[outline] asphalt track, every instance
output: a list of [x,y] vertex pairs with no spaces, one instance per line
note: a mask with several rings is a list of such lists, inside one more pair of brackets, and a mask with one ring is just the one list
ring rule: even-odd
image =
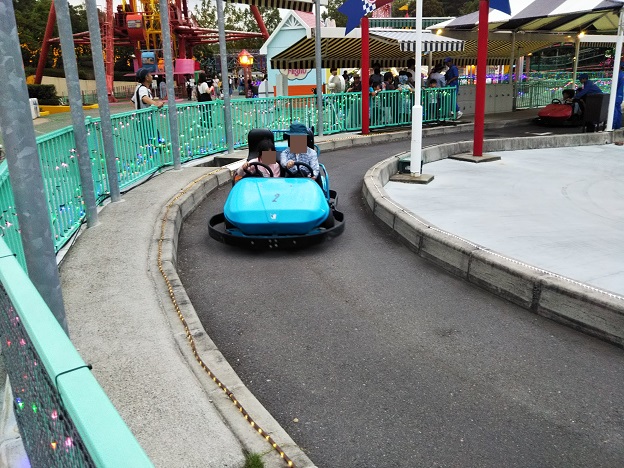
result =
[[[624,351],[535,315],[453,277],[410,252],[375,221],[360,199],[363,174],[380,159],[410,149],[407,141],[322,154],[347,222],[344,235],[319,247],[303,251],[253,253],[219,244],[207,236],[207,218],[222,209],[228,189],[222,189],[203,203],[183,225],[178,251],[178,271],[205,329],[247,386],[319,467],[616,467],[624,465]],[[519,136],[533,130],[514,128],[486,132],[486,137]],[[470,134],[425,138],[424,145],[471,138]]]

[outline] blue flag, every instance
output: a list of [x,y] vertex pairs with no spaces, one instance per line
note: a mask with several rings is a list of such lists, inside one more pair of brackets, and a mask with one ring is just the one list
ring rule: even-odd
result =
[[490,0],[490,5],[489,3],[490,8],[497,10],[498,10],[507,14],[511,15],[510,0]]
[[347,21],[345,34],[348,34],[352,30],[360,25],[360,20],[362,18],[376,9],[394,1],[392,0],[347,0],[337,8],[339,12],[347,16]]

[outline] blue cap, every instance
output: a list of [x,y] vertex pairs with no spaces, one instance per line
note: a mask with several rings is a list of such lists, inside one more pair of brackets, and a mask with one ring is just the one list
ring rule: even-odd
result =
[[451,62],[454,60],[450,57],[446,57],[443,59],[443,63]]
[[579,80],[584,79],[589,79],[589,75],[586,73],[581,73],[579,76]]
[[308,135],[308,131],[307,127],[303,124],[298,122],[293,122],[290,126],[289,130],[283,134],[288,135],[290,136],[295,135]]

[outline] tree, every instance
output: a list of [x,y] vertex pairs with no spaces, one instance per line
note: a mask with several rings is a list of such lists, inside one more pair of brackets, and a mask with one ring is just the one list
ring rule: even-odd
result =
[[[248,7],[239,7],[226,2],[224,12],[225,29],[230,30],[254,32],[260,32],[260,29]],[[192,14],[200,27],[212,28],[217,28],[216,6],[212,0],[202,0],[201,5],[195,7]],[[278,9],[261,7],[259,10],[269,34],[273,32],[281,20],[280,14]],[[250,49],[254,50],[259,49],[265,40],[261,38],[251,38],[238,41],[228,44],[235,44],[236,49],[240,50],[245,49]],[[218,45],[212,46],[197,46],[194,51],[197,58],[201,61],[200,57],[211,57],[219,53]]]
[[324,20],[328,18],[335,20],[337,27],[346,27],[347,21],[347,16],[343,14],[338,11],[338,7],[342,5],[345,0],[328,0],[328,4],[325,12],[321,12],[321,18]]
[[[406,11],[398,9],[408,4],[408,9],[407,13],[409,17],[416,17],[416,2],[413,0],[395,0],[392,4],[392,17],[401,17],[405,16]],[[443,5],[440,0],[429,0],[423,4],[423,12],[422,10],[423,17],[441,17],[445,16],[445,10]]]
[[479,10],[479,0],[469,0],[460,8],[459,13],[461,15],[465,15]]
[[[37,64],[47,23],[51,0],[14,0],[15,15],[23,60],[25,66],[33,66]],[[73,33],[88,31],[88,26],[85,8],[81,5],[75,6],[69,5],[71,23]],[[53,67],[62,67],[61,49],[59,44],[52,44],[47,64]],[[75,49],[78,60],[91,56],[90,47],[82,47]],[[55,29],[53,35],[58,37],[58,30],[55,24]]]

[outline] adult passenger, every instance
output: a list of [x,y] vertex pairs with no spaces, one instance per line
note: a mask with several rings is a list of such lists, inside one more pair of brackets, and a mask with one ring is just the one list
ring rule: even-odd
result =
[[[307,147],[308,129],[303,123],[296,122],[291,124],[289,130],[283,134],[287,138],[289,145],[280,155],[280,165],[288,171],[291,175],[297,174],[299,168],[301,173],[309,177],[317,178],[319,174],[320,168],[316,151],[308,146]],[[309,174],[309,171],[304,166],[296,166],[294,162],[300,162],[305,163],[312,168],[314,174]]]

